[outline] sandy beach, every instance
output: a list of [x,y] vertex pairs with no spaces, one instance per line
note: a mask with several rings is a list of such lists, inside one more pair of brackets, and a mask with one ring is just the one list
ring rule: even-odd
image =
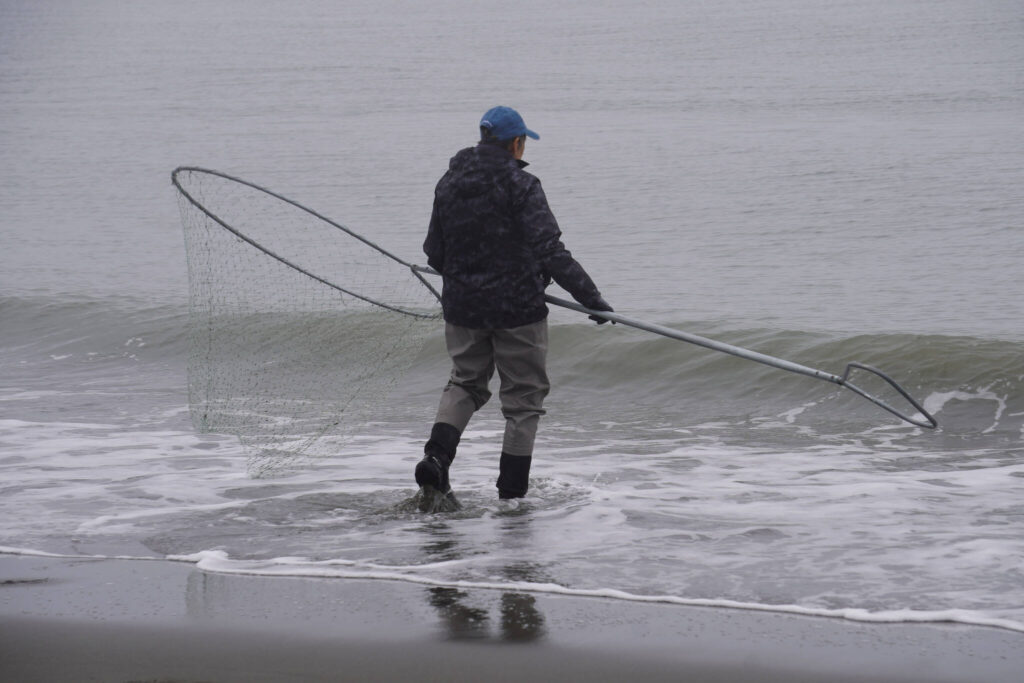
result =
[[427,586],[398,582],[253,577],[204,573],[187,562],[72,559],[0,555],[0,679],[7,681],[345,681],[432,680],[840,681],[1016,682],[1024,662],[1021,633],[960,625],[885,625],[749,611],[630,603],[626,601]]

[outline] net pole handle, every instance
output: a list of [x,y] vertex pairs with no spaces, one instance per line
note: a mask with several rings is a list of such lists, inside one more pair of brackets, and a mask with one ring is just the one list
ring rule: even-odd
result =
[[[579,304],[549,295],[545,295],[546,302],[591,316],[595,316],[663,336],[697,345],[798,374],[829,382],[850,390],[912,425],[932,429],[938,426],[937,420],[916,400],[892,378],[876,368],[857,362],[849,363],[842,377],[834,374],[754,351],[663,326],[634,319],[614,312],[593,310]],[[921,420],[903,413],[889,404],[848,381],[852,368],[859,368],[877,375],[889,384],[915,408],[925,419]]]
[[663,326],[642,321],[609,311],[598,311],[590,309],[579,304],[549,295],[545,295],[546,301],[555,305],[598,317],[670,338],[676,339],[785,370],[842,385],[842,379],[836,375],[747,349]]

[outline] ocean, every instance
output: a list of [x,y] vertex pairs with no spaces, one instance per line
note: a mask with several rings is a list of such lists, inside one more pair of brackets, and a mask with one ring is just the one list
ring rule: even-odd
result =
[[[446,588],[477,587],[792,612],[868,621],[956,621],[1024,631],[1024,291],[1024,146],[1024,6],[1009,0],[783,0],[701,3],[481,2],[35,2],[12,0],[0,4],[0,511],[0,553],[172,559],[208,572],[394,580]],[[194,361],[188,262],[171,170],[185,164],[217,169],[273,189],[353,229],[408,260],[419,263],[434,187],[452,154],[475,141],[479,116],[494,104],[514,105],[540,137],[525,149],[572,251],[619,313],[840,374],[848,361],[866,362],[891,374],[938,419],[936,431],[908,425],[841,388],[620,325],[595,326],[576,312],[552,309],[550,371],[554,386],[538,437],[530,495],[519,504],[498,503],[494,488],[503,424],[495,398],[471,421],[451,473],[461,512],[424,516],[412,507],[413,476],[448,370],[439,323],[427,328],[403,357],[389,396],[295,467],[254,475],[251,448],[234,434],[203,430],[189,411],[189,367]],[[330,347],[299,319],[285,334],[248,340],[258,349]],[[374,329],[343,315],[321,373],[353,361],[346,338]],[[284,314],[309,294],[301,287],[253,277],[251,292],[273,293]]]

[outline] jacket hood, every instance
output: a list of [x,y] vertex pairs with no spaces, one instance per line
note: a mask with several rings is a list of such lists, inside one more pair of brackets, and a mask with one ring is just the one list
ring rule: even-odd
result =
[[456,193],[463,198],[469,198],[481,195],[492,189],[498,176],[507,172],[510,163],[519,168],[525,167],[527,163],[513,158],[507,150],[491,145],[479,144],[479,145],[461,150],[452,157],[449,164],[448,179]]

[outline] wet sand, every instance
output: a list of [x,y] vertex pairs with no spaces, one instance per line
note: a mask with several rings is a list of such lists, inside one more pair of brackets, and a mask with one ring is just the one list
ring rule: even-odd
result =
[[891,682],[1017,682],[1024,667],[1024,634],[997,629],[948,624],[864,624],[849,621],[727,609],[632,603],[618,600],[425,586],[401,582],[257,577],[204,573],[187,563],[127,560],[78,560],[0,555],[0,681],[35,681],[436,681],[770,681]]

